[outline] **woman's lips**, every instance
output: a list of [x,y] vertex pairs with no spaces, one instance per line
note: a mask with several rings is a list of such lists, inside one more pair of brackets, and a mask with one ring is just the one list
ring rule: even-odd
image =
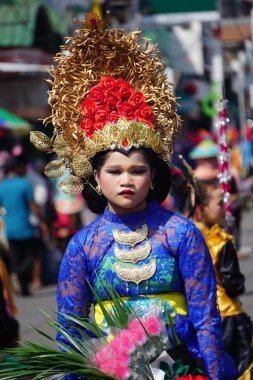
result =
[[120,195],[124,195],[129,196],[134,194],[134,192],[130,190],[125,190],[121,192],[120,191]]

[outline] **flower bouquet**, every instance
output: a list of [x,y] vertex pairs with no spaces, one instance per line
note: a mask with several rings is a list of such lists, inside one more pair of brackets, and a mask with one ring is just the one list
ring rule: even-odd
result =
[[[174,361],[173,352],[180,342],[174,330],[172,319],[167,310],[165,312],[167,321],[163,320],[158,310],[150,308],[149,312],[141,317],[130,307],[120,299],[113,288],[108,283],[106,287],[112,303],[112,308],[107,310],[93,288],[91,287],[93,293],[106,321],[107,327],[102,329],[96,322],[90,319],[58,313],[64,324],[49,316],[49,325],[64,337],[65,344],[58,341],[42,331],[35,330],[61,348],[53,348],[31,342],[27,342],[21,347],[6,350],[7,353],[12,355],[12,359],[8,366],[0,363],[0,376],[1,380],[28,379],[38,380],[43,379],[59,380],[70,374],[76,375],[90,380],[97,379],[138,380],[166,380],[183,379],[208,380],[198,368],[192,370],[189,365],[185,365],[184,356]],[[170,333],[168,338],[168,328]]]

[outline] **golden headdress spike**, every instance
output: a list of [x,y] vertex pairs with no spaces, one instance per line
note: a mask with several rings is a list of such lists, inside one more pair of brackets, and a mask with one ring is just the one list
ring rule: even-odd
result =
[[[70,182],[75,188],[75,192],[82,188],[82,183],[86,183],[93,171],[89,160],[99,152],[116,149],[127,149],[143,147],[150,148],[166,161],[170,160],[175,135],[179,128],[181,120],[176,111],[177,104],[175,95],[171,84],[166,81],[165,67],[156,52],[157,46],[149,48],[147,40],[141,47],[140,34],[139,30],[126,35],[122,29],[112,28],[107,28],[107,19],[101,20],[93,11],[86,15],[84,22],[76,32],[76,36],[68,38],[65,44],[55,58],[56,65],[49,71],[53,79],[48,80],[51,87],[49,94],[49,103],[52,109],[52,115],[44,121],[47,123],[51,121],[54,126],[54,135],[50,141],[42,134],[32,135],[32,141],[39,148],[45,149],[45,141],[48,145],[48,151],[56,153],[64,162],[71,175]],[[58,164],[54,162],[47,171],[52,175],[58,174],[55,168],[61,168],[58,172],[62,174],[62,161]],[[63,191],[70,192],[74,189],[72,185],[68,188],[66,180],[62,187]],[[85,164],[85,170],[80,170],[82,159]]]

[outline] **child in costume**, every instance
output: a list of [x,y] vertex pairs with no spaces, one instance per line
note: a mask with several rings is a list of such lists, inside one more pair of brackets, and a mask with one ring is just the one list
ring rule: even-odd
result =
[[223,339],[225,350],[235,359],[240,379],[251,379],[253,372],[253,347],[252,343],[253,331],[253,324],[249,317],[245,312],[242,307],[238,297],[245,292],[245,280],[243,274],[240,272],[239,263],[233,241],[233,236],[227,234],[222,227],[224,224],[224,210],[222,197],[219,185],[212,183],[201,185],[201,203],[195,212],[195,216],[196,224],[202,233],[212,256],[217,282],[217,290],[218,304],[222,320],[222,325]]
[[[52,139],[39,132],[32,132],[31,140],[40,150],[58,153],[61,159],[48,163],[46,173],[50,177],[63,175],[66,169],[70,173],[58,186],[67,193],[82,193],[90,209],[101,216],[79,232],[70,240],[61,264],[57,294],[58,311],[67,314],[75,313],[86,318],[93,303],[95,308],[95,318],[99,324],[103,324],[101,311],[88,285],[87,279],[102,300],[105,307],[110,308],[111,303],[105,291],[103,281],[107,279],[122,299],[129,303],[138,313],[145,313],[154,303],[163,311],[165,304],[174,316],[175,329],[182,342],[186,344],[192,356],[203,358],[207,375],[211,380],[230,379],[236,378],[231,363],[227,366],[222,344],[221,323],[216,301],[216,283],[211,258],[203,238],[196,227],[191,221],[160,206],[168,194],[170,183],[169,165],[174,137],[180,125],[180,119],[176,112],[176,100],[171,84],[167,83],[164,68],[154,48],[140,47],[140,32],[125,34],[123,30],[106,28],[102,21],[93,13],[89,13],[83,26],[64,48],[65,53],[57,56],[57,65],[51,71],[52,76],[50,96],[52,115],[50,119],[56,128]],[[58,340],[64,344],[65,338],[59,333]],[[61,324],[67,323],[60,317]]]

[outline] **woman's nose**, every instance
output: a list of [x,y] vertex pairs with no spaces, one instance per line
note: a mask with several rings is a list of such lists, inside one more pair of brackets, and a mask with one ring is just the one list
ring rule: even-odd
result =
[[132,176],[128,173],[122,173],[121,180],[121,186],[132,185],[133,181],[132,180]]

